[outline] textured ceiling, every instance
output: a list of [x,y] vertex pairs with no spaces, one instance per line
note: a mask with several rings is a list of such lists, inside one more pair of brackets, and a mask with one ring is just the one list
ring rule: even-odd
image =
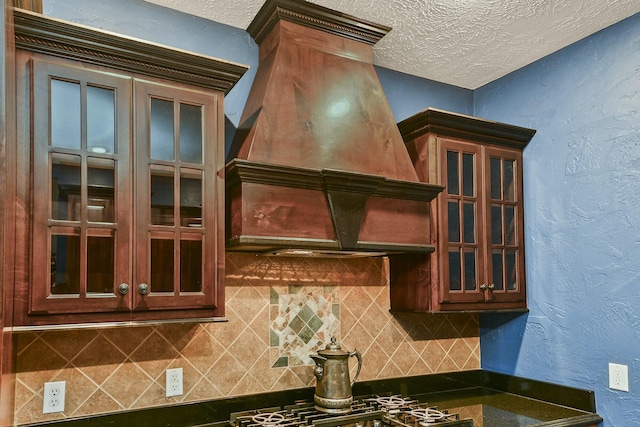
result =
[[[494,80],[640,11],[640,1],[636,0],[378,0],[312,0],[317,4],[394,28],[374,48],[374,63],[380,66],[425,78],[470,89],[474,89]],[[147,0],[147,1],[232,26],[246,29],[265,0]]]

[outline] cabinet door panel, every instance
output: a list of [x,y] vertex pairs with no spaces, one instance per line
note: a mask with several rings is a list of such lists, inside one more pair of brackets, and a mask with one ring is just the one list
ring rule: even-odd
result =
[[122,295],[117,286],[130,280],[129,215],[130,208],[129,157],[130,78],[34,59],[31,63],[31,90],[33,98],[33,230],[31,268],[30,313],[88,313],[130,309],[130,297]]
[[523,300],[524,296],[522,292],[524,288],[524,254],[522,200],[522,186],[519,169],[522,161],[522,152],[486,146],[485,151],[485,168],[490,181],[490,191],[486,192],[489,196],[487,201],[488,235],[492,237],[487,243],[487,250],[490,255],[487,259],[488,282],[492,285],[489,289],[487,297],[489,301],[503,302]]
[[135,87],[137,121],[135,155],[136,173],[136,218],[134,283],[148,283],[150,291],[145,294],[134,292],[134,310],[143,310],[169,308],[216,307],[217,255],[221,251],[216,210],[222,197],[220,180],[214,172],[223,162],[223,152],[217,145],[203,143],[217,139],[218,99],[210,94],[136,80]]
[[481,278],[483,262],[481,225],[481,207],[477,185],[482,181],[478,179],[479,170],[482,166],[480,147],[442,138],[438,140],[444,161],[441,165],[440,176],[441,182],[446,183],[446,189],[436,198],[440,210],[439,217],[438,247],[439,253],[448,255],[438,257],[440,264],[442,292],[440,294],[440,302],[476,302],[483,301],[484,297],[478,282]]

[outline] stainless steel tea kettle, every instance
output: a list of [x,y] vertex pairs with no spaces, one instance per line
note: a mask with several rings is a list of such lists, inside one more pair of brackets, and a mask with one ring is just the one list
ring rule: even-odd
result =
[[[314,401],[316,409],[323,412],[335,414],[342,414],[351,412],[351,404],[353,400],[352,392],[351,388],[355,382],[360,372],[362,365],[361,353],[357,350],[350,352],[342,350],[334,337],[331,337],[331,343],[323,350],[319,350],[317,355],[310,355],[316,364],[314,374],[317,380],[316,388],[314,396]],[[354,356],[358,359],[358,366],[357,371],[352,381],[349,380],[349,358]]]

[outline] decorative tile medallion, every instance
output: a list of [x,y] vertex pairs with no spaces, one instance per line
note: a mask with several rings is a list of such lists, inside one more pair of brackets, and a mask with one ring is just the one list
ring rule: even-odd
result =
[[281,367],[307,365],[312,365],[313,362],[309,355],[314,353],[325,345],[333,335],[339,339],[340,321],[339,287],[329,286],[291,286],[280,288],[286,293],[278,293],[277,288],[271,288],[271,297],[270,302],[272,306],[270,324],[270,345],[279,349],[279,356],[272,367]]

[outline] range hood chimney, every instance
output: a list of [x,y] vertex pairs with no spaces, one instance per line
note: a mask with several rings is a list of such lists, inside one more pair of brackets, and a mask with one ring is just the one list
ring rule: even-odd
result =
[[391,253],[432,253],[429,203],[443,188],[419,181],[373,66],[373,45],[388,32],[389,28],[310,3],[297,0],[267,0],[247,30],[259,46],[259,68],[230,151],[226,172],[227,221],[226,228],[227,250],[303,256],[367,256]]

